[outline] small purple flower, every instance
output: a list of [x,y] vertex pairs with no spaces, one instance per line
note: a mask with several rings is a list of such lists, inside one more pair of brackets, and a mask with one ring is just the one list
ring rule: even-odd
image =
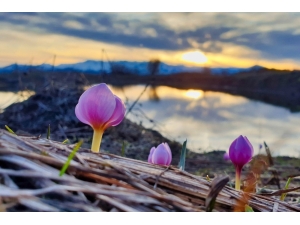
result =
[[246,136],[244,136],[240,135],[237,139],[234,140],[230,146],[229,151],[229,155],[230,159],[235,166],[236,168],[236,189],[240,191],[240,177],[241,171],[244,165],[248,163],[252,158],[254,150],[252,145],[249,141]]
[[125,107],[121,99],[114,95],[105,83],[103,83],[92,86],[81,95],[75,109],[75,113],[77,118],[82,122],[89,125],[93,128],[94,132],[93,140],[91,150],[94,152],[99,152],[101,142],[103,133],[108,127],[115,126],[121,123],[124,117],[125,113]]
[[240,135],[237,139],[234,140],[230,146],[229,151],[229,156],[234,165],[242,168],[244,165],[250,161],[253,155],[253,147],[249,141],[246,136],[244,136]]
[[225,151],[223,158],[224,160],[229,161],[230,161],[230,158],[228,153],[226,152]]
[[159,145],[158,144],[157,148],[153,147],[151,148],[150,153],[148,157],[148,162],[153,164],[166,165],[166,166],[170,165],[170,164],[172,160],[172,154],[168,144],[167,143],[163,143]]

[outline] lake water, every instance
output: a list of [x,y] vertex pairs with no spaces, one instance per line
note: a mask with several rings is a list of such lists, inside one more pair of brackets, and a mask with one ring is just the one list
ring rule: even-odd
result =
[[[300,113],[292,113],[287,109],[248,99],[247,98],[218,92],[205,92],[201,90],[182,90],[169,87],[162,86],[152,89],[149,86],[131,112],[126,116],[131,120],[142,124],[148,128],[152,128],[158,131],[168,138],[182,143],[187,138],[187,147],[193,151],[200,152],[215,150],[227,150],[233,140],[240,135],[246,135],[254,147],[256,153],[265,152],[264,148],[260,150],[259,145],[266,141],[270,148],[273,155],[284,155],[300,157]],[[128,109],[143,91],[146,86],[129,86],[122,89],[110,86],[113,92],[117,95],[125,102]]]
[[32,91],[20,91],[18,92],[0,92],[0,113],[2,113],[5,108],[12,104],[17,102],[21,102],[27,99],[32,95],[35,93]]
[[[287,109],[247,99],[247,98],[216,92],[205,92],[201,90],[183,90],[162,86],[155,88],[148,87],[132,110],[127,116],[127,118],[144,126],[158,131],[167,138],[181,142],[187,139],[187,147],[193,151],[200,152],[216,150],[227,150],[233,140],[240,135],[246,135],[255,149],[255,154],[260,151],[264,153],[264,149],[259,150],[259,145],[266,141],[270,148],[273,155],[282,155],[300,157],[300,113],[292,113]],[[146,86],[140,85],[138,86],[129,86],[122,88],[110,86],[113,92],[121,98],[125,103],[128,110],[132,104],[144,90]],[[33,92],[16,93],[8,92],[0,92],[0,111],[12,103],[27,99]]]

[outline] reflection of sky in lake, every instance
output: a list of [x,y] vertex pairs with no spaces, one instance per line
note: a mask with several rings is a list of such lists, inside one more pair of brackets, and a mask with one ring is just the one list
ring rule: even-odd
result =
[[[253,145],[257,154],[259,152],[258,147],[264,140],[269,146],[273,155],[287,155],[300,157],[300,145],[299,141],[300,135],[300,113],[291,113],[286,109],[255,101],[242,97],[216,92],[204,92],[200,90],[180,90],[168,87],[161,86],[156,88],[156,93],[160,100],[152,101],[148,98],[154,94],[149,86],[132,111],[127,117],[133,121],[143,124],[146,128],[152,128],[160,132],[168,138],[183,142],[186,138],[188,141],[188,148],[195,151],[208,151],[218,149],[223,150],[227,150],[232,141],[241,134],[246,135]],[[112,87],[113,92],[125,101],[128,109],[130,105],[134,102],[143,90],[145,86],[128,86],[123,89]],[[153,119],[154,123],[150,123],[149,119]]]
[[34,94],[34,92],[32,91],[21,91],[16,93],[14,92],[0,92],[0,113],[2,113],[5,108],[14,103],[23,101],[30,97],[30,96]]

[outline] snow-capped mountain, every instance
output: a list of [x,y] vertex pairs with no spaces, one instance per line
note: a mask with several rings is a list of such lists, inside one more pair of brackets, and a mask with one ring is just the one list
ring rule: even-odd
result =
[[[139,62],[123,61],[105,62],[90,60],[73,64],[62,64],[57,66],[53,66],[48,64],[44,64],[32,66],[30,65],[22,65],[14,64],[1,68],[0,69],[0,73],[7,73],[18,70],[18,71],[27,72],[31,70],[35,70],[50,71],[52,70],[57,71],[75,71],[89,73],[94,74],[118,72],[130,73],[134,74],[145,75],[149,74],[148,67],[148,62]],[[202,67],[189,67],[181,65],[169,65],[164,63],[160,63],[159,70],[159,74],[164,75],[183,72],[200,72],[205,69]],[[215,75],[224,74],[230,75],[245,71],[254,71],[259,70],[264,68],[259,66],[255,66],[248,68],[210,68],[210,72]]]

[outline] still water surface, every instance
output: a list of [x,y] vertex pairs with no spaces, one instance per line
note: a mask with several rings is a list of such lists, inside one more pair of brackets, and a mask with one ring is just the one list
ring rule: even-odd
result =
[[14,103],[21,102],[27,99],[32,95],[35,93],[32,91],[20,91],[18,92],[0,92],[0,113],[2,113],[5,108]]
[[[182,142],[187,139],[188,148],[197,152],[201,152],[215,150],[227,150],[232,141],[240,135],[246,135],[255,148],[255,153],[264,152],[264,149],[259,150],[259,145],[266,141],[270,148],[273,155],[284,155],[300,157],[300,113],[292,113],[287,109],[260,102],[247,99],[248,98],[217,92],[205,92],[201,90],[182,90],[169,87],[161,86],[154,89],[149,86],[145,91],[138,102],[133,109],[127,116],[131,120],[142,124],[148,128],[152,128],[160,132],[168,138]],[[121,98],[126,104],[128,109],[143,91],[146,86],[127,86],[122,89],[110,86],[113,92]]]
[[[265,141],[270,147],[273,155],[283,155],[300,157],[300,113],[292,113],[287,109],[247,99],[247,98],[216,92],[205,92],[201,90],[183,90],[162,86],[154,88],[148,87],[132,110],[126,117],[131,120],[158,131],[167,138],[181,142],[187,139],[187,147],[192,150],[198,152],[217,150],[227,150],[232,141],[241,134],[246,135],[255,148],[255,153],[264,152],[264,149],[259,150],[259,145]],[[121,98],[125,103],[128,110],[133,103],[144,90],[146,86],[138,85],[121,88],[110,86],[113,92]],[[0,92],[0,111],[12,103],[27,99],[33,93],[22,93]]]

